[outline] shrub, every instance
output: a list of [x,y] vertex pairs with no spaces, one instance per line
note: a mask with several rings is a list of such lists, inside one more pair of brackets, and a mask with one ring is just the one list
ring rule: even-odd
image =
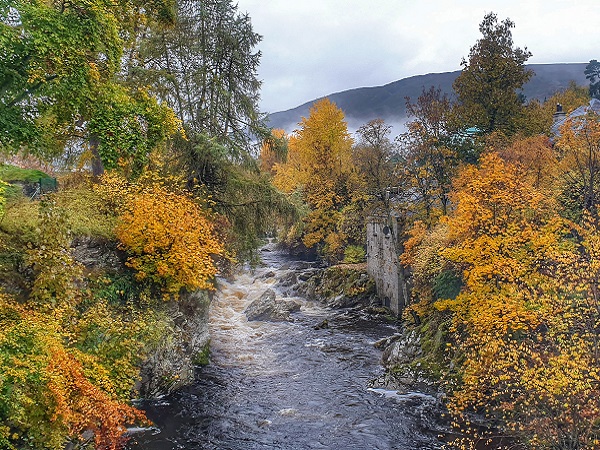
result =
[[225,255],[224,244],[216,237],[213,223],[207,218],[208,214],[195,203],[189,195],[169,191],[166,187],[156,184],[132,196],[124,206],[124,212],[120,215],[116,233],[122,247],[129,254],[127,265],[134,269],[138,280],[148,280],[159,287],[165,295],[177,297],[181,289],[193,290],[198,289],[214,289],[212,282],[218,270],[212,256]]
[[361,246],[352,245],[348,245],[344,251],[344,258],[343,262],[348,264],[352,264],[364,262],[366,255],[364,248]]

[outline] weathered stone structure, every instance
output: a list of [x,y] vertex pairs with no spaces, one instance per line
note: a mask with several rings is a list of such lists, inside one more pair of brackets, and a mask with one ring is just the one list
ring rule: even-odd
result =
[[374,278],[378,295],[381,299],[384,306],[388,307],[399,316],[408,303],[410,297],[406,271],[399,262],[399,256],[403,250],[401,238],[403,234],[402,221],[397,217],[371,217],[367,223],[367,272]]

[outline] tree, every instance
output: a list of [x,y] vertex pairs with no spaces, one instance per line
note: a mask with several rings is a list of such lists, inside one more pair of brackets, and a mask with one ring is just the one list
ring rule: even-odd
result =
[[600,63],[596,60],[591,60],[584,71],[586,78],[590,80],[589,93],[590,97],[600,99]]
[[461,267],[464,285],[455,299],[437,300],[435,307],[452,315],[448,348],[458,369],[459,381],[448,383],[451,390],[449,410],[465,419],[474,413],[486,418],[489,424],[526,440],[529,447],[535,449],[593,448],[597,445],[599,405],[595,398],[598,394],[598,304],[597,300],[598,272],[594,254],[598,250],[595,226],[590,223],[580,227],[559,217],[552,197],[531,183],[520,165],[503,162],[494,152],[483,156],[479,167],[469,166],[462,171],[455,183],[456,210],[448,217],[446,245],[438,254]]
[[401,151],[401,164],[407,183],[416,195],[415,204],[424,214],[424,220],[430,222],[434,208],[438,207],[442,215],[447,213],[452,176],[455,174],[459,161],[459,156],[452,143],[453,135],[450,129],[451,104],[447,95],[442,93],[440,88],[431,87],[428,91],[424,89],[414,104],[407,97],[406,101],[408,116],[410,120],[407,125],[408,131],[400,137]]
[[453,85],[458,98],[458,114],[462,123],[469,127],[476,127],[482,132],[501,131],[510,135],[518,130],[523,111],[523,99],[518,91],[531,77],[533,72],[524,67],[531,54],[527,49],[514,48],[511,30],[516,25],[508,19],[499,23],[495,13],[487,13],[480,24],[479,29],[483,36],[470,50],[468,61],[464,59],[461,63],[463,69]]
[[[5,152],[15,153],[22,151],[49,158],[60,155],[67,143],[74,140],[81,144],[88,146],[95,159],[97,171],[102,171],[104,165],[115,167],[121,151],[147,154],[150,147],[156,146],[158,134],[162,138],[172,133],[172,121],[164,121],[167,110],[138,89],[130,91],[119,85],[118,74],[125,44],[123,37],[135,33],[136,27],[159,16],[168,21],[169,0],[159,0],[146,4],[140,1],[119,1],[109,5],[102,1],[44,2],[46,1],[0,1],[0,25],[2,38],[0,42],[0,102],[3,106],[0,116],[0,144]],[[110,126],[106,120],[116,105],[120,113],[116,120],[120,126]],[[125,129],[134,140],[123,140],[116,145],[112,138]]]
[[312,210],[305,219],[302,241],[309,248],[316,246],[323,247],[326,253],[335,254],[341,250],[342,240],[336,231],[336,227],[340,219],[342,208],[350,203],[351,193],[349,188],[352,169],[352,140],[349,134],[342,110],[327,98],[317,102],[311,107],[309,118],[302,118],[299,129],[290,138],[286,163],[276,165],[275,185],[285,192],[291,193],[300,188],[304,200]]
[[249,16],[239,12],[236,4],[230,0],[177,0],[175,10],[175,21],[172,27],[151,26],[143,39],[139,39],[125,68],[127,82],[132,86],[149,86],[150,92],[175,111],[185,130],[185,138],[174,138],[169,154],[170,169],[185,175],[188,189],[201,197],[210,195],[215,210],[227,219],[221,224],[227,226],[232,245],[242,258],[253,258],[261,236],[272,231],[274,220],[286,221],[295,214],[294,208],[283,195],[274,189],[268,177],[261,174],[256,159],[258,142],[265,140],[275,143],[277,139],[271,139],[258,105],[260,82],[257,72],[261,54],[255,48],[261,38],[254,30]]
[[398,155],[395,143],[390,139],[391,127],[381,119],[375,119],[360,127],[357,131],[358,141],[353,149],[353,161],[355,166],[364,179],[364,188],[369,198],[371,211],[381,209],[384,214],[388,214],[390,210],[390,188],[397,186],[398,180],[394,173]]
[[556,145],[564,154],[563,169],[568,188],[576,195],[576,202],[580,211],[586,210],[594,217],[598,217],[598,204],[600,200],[600,117],[592,111],[584,115],[567,119],[561,129],[561,136],[558,140]]
[[521,132],[527,136],[535,136],[541,134],[549,136],[552,132],[552,128],[557,105],[561,106],[563,111],[568,114],[580,106],[588,104],[590,99],[588,89],[578,85],[572,80],[566,89],[557,92],[542,103],[535,99],[529,102],[525,109],[525,118]]
[[187,191],[180,186],[181,180],[162,177],[156,173],[146,173],[135,182],[130,182],[120,175],[107,173],[102,179],[102,183],[94,187],[98,196],[118,214],[118,221],[115,231],[120,247],[127,252],[127,265],[135,270],[137,281],[144,281],[168,298],[177,298],[182,290],[192,291],[200,289],[214,290],[214,278],[217,272],[217,259],[228,258],[221,237],[217,231],[215,225],[219,218],[206,207],[202,207]]
[[551,144],[548,138],[542,135],[515,139],[510,145],[498,151],[499,155],[506,161],[513,164],[518,164],[522,169],[529,182],[537,189],[544,189],[551,191],[555,185],[557,180],[559,168],[558,155],[552,148]]
[[258,106],[260,83],[257,74],[261,53],[254,49],[262,37],[253,31],[249,15],[238,13],[237,6],[230,0],[177,0],[175,25],[168,28],[160,26],[152,27],[146,39],[140,41],[135,57],[136,64],[131,64],[127,77],[135,85],[151,85],[154,93],[176,111],[177,116],[184,122],[188,137],[194,142],[197,136],[203,134],[227,148],[230,158],[242,160],[247,156],[249,147],[255,137],[261,138],[267,134],[263,121],[264,115],[260,113]]

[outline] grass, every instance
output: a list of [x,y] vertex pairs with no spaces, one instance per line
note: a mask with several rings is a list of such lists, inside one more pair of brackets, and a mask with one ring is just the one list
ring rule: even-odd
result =
[[39,182],[40,179],[48,179],[52,178],[47,174],[39,170],[31,169],[22,169],[18,167],[12,165],[6,164],[0,164],[0,179],[6,182]]
[[[66,213],[68,227],[74,236],[89,236],[113,239],[114,235],[113,231],[116,219],[113,215],[106,212],[96,195],[88,184],[82,184],[60,190],[52,195],[58,207],[63,209]],[[17,240],[23,242],[31,241],[38,225],[39,200],[32,201],[22,196],[10,200],[6,206],[4,216],[0,218],[0,231]]]
[[114,239],[114,230],[116,223],[116,217],[106,211],[96,193],[92,190],[90,185],[80,185],[60,190],[54,195],[57,205],[62,208],[67,212],[67,221],[72,234],[76,236],[81,236],[100,237],[108,239]]

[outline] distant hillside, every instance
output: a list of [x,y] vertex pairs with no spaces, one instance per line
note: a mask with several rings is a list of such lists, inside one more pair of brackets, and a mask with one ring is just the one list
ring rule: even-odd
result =
[[[461,71],[413,76],[381,86],[359,88],[331,94],[327,96],[340,107],[345,113],[350,129],[354,130],[371,119],[380,118],[393,125],[403,124],[406,120],[405,97],[417,98],[421,93],[423,89],[433,86],[441,88],[443,92],[453,95],[452,84]],[[589,83],[584,74],[584,70],[587,63],[571,63],[567,64],[537,64],[527,65],[536,73],[524,87],[524,94],[529,99],[538,99],[542,101],[552,95],[557,91],[566,88],[573,79],[577,84],[587,86]],[[282,128],[289,132],[293,131],[302,117],[308,116],[310,107],[318,98],[290,110],[274,113],[269,116],[269,124],[275,128]],[[394,131],[398,133],[397,127]]]

